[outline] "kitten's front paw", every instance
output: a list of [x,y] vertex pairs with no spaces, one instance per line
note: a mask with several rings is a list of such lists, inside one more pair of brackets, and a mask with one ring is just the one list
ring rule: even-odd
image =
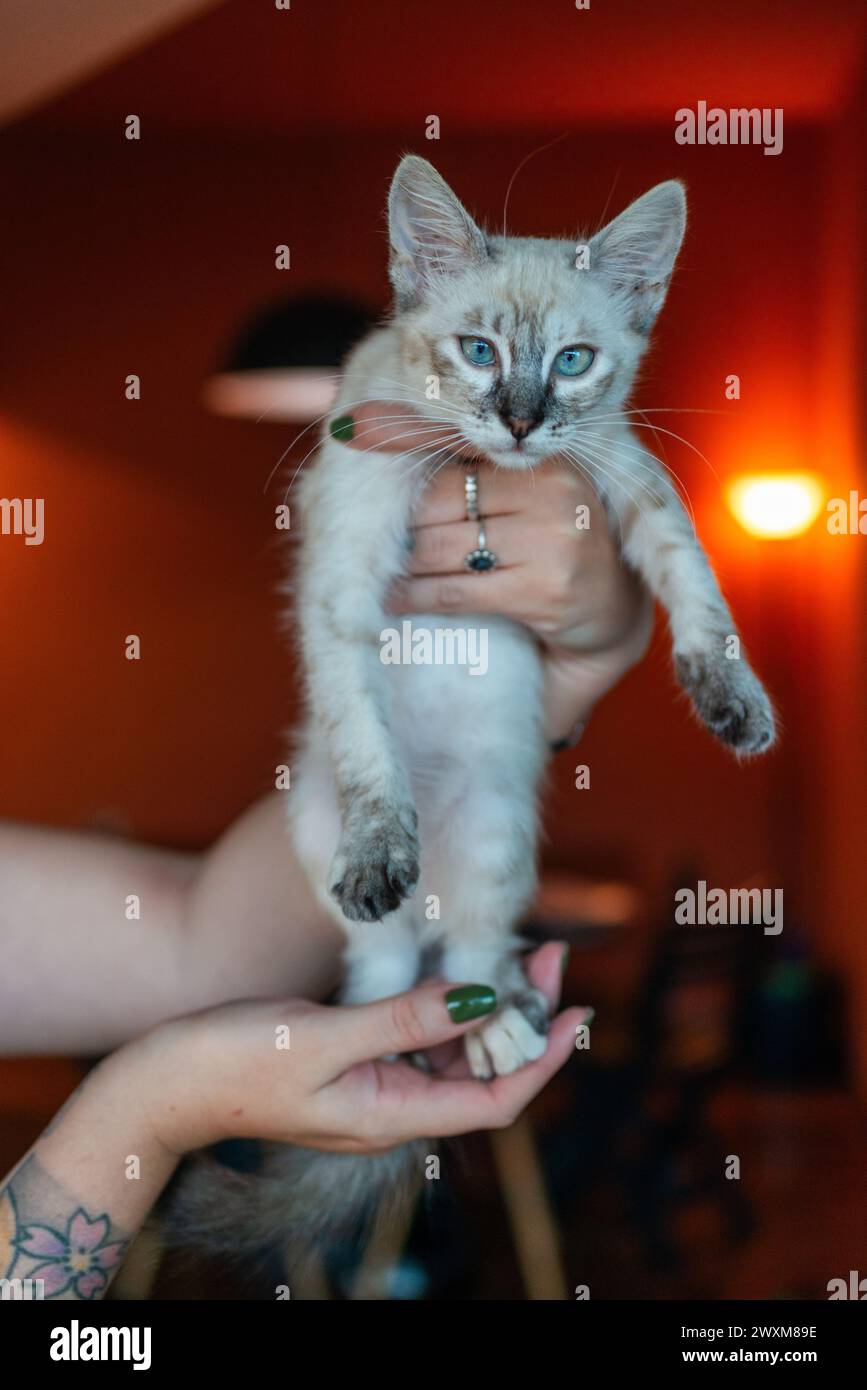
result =
[[489,1079],[496,1075],[510,1074],[525,1064],[542,1056],[547,1046],[548,1016],[547,1002],[542,992],[529,988],[506,998],[498,1010],[476,1029],[464,1036],[465,1051],[472,1075],[479,1079]]
[[329,889],[347,918],[354,921],[378,921],[398,907],[413,891],[419,877],[419,848],[416,830],[417,818],[412,807],[400,811],[372,812],[346,827],[331,867]]
[[742,659],[729,659],[713,655],[675,653],[675,666],[679,682],[692,698],[699,717],[716,736],[743,755],[754,755],[767,751],[774,742],[775,734],[774,714],[766,692],[749,665]]

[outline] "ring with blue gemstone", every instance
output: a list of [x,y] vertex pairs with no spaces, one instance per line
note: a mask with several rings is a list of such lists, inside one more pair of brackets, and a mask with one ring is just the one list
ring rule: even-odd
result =
[[480,521],[477,545],[465,558],[465,564],[468,569],[477,573],[487,572],[495,568],[498,563],[498,556],[487,547],[485,525]]

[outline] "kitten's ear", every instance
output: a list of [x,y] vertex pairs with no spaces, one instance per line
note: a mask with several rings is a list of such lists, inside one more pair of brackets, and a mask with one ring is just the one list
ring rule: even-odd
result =
[[635,201],[621,214],[592,238],[590,245],[590,269],[600,271],[618,289],[626,292],[630,300],[633,328],[642,333],[648,333],[665,299],[674,263],[683,239],[686,222],[686,201],[683,186],[679,181],[673,180],[657,185]]
[[388,201],[389,228],[391,247],[390,274],[399,303],[405,307],[417,301],[424,291],[442,277],[463,269],[486,258],[487,250],[484,235],[445,182],[431,164],[418,156],[408,155],[402,159],[393,178]]

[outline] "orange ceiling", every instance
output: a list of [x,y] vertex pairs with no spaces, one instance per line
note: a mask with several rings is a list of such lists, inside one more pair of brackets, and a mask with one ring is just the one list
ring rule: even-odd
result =
[[851,89],[861,61],[866,10],[863,0],[700,0],[592,0],[589,11],[576,11],[573,0],[291,0],[290,11],[279,11],[267,0],[230,0],[149,45],[26,120],[30,128],[101,129],[134,111],[151,128],[288,134],[318,128],[344,128],[349,141],[362,129],[420,126],[427,114],[438,114],[446,140],[449,128],[569,127],[577,122],[668,120],[676,108],[705,98],[710,104],[782,106],[790,119],[823,119],[835,113]]

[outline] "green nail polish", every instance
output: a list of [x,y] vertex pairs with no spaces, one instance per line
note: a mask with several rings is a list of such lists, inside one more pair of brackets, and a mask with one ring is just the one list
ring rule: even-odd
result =
[[340,442],[348,442],[352,440],[354,436],[354,422],[352,416],[346,415],[335,418],[330,422],[329,429],[332,436]]
[[452,1022],[461,1023],[492,1013],[496,1006],[496,992],[488,986],[479,984],[472,984],[450,990],[444,997]]
[[570,948],[567,944],[563,949],[561,960],[561,978],[565,977],[568,968],[570,956]]
[[595,1016],[595,1011],[592,1007],[586,1010],[586,1015],[583,1020],[583,1024],[589,1027]]

